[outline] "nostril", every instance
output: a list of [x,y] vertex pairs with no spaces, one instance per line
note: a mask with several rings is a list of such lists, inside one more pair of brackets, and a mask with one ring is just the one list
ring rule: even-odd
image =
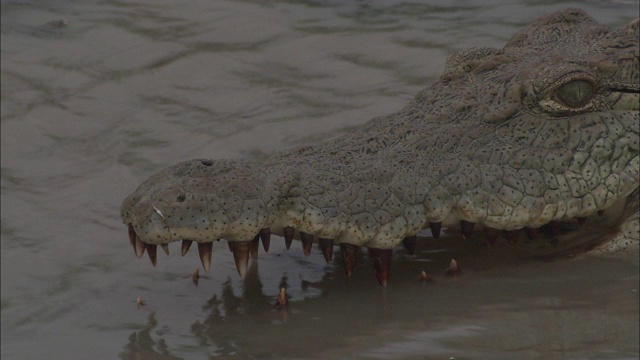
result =
[[201,163],[206,166],[212,166],[213,164],[212,160],[202,160]]
[[184,202],[186,200],[186,196],[183,194],[179,195],[176,199],[176,201],[180,202]]

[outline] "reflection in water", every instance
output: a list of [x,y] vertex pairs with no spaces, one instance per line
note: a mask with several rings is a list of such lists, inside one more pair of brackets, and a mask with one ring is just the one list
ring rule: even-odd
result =
[[148,359],[171,360],[183,359],[169,354],[168,347],[164,339],[161,337],[155,340],[152,331],[156,328],[158,324],[155,318],[155,312],[151,312],[148,317],[147,325],[141,330],[131,333],[128,339],[129,342],[125,346],[125,350],[120,354],[120,358],[126,360],[144,360]]
[[214,346],[216,355],[228,354],[239,355],[248,355],[253,353],[255,349],[243,346],[242,338],[254,335],[260,336],[260,330],[274,323],[287,321],[287,311],[277,311],[274,306],[275,299],[262,293],[262,284],[259,277],[257,262],[253,260],[244,281],[241,295],[235,295],[231,280],[225,281],[222,285],[221,296],[214,295],[203,308],[210,314],[202,321],[197,321],[192,324],[191,331],[201,344],[210,344]]
[[[209,357],[227,356],[277,358],[283,357],[312,358],[421,359],[425,356],[478,358],[497,351],[517,357],[531,357],[592,352],[592,345],[606,340],[606,347],[623,348],[637,333],[629,333],[627,324],[614,331],[615,324],[635,321],[627,316],[637,305],[638,293],[628,291],[636,276],[614,284],[608,280],[607,273],[634,274],[634,265],[612,260],[565,260],[550,263],[504,255],[513,252],[515,247],[502,243],[490,248],[480,247],[475,243],[445,236],[439,244],[431,240],[418,242],[415,257],[399,249],[394,256],[391,281],[388,288],[378,287],[369,259],[362,257],[351,278],[346,278],[339,250],[321,280],[307,281],[292,269],[289,275],[283,275],[278,285],[296,290],[286,311],[275,308],[277,293],[271,288],[266,295],[257,260],[252,259],[244,282],[239,283],[229,277],[202,307],[202,317],[193,321],[189,327],[195,345]],[[131,335],[121,357],[128,360],[138,356],[171,356],[166,349],[164,327],[157,325],[153,311],[145,328]],[[446,275],[447,265],[452,256],[459,260],[466,271],[455,278]],[[423,270],[430,274],[431,282],[422,282],[419,275]],[[600,324],[609,330],[606,334],[595,330]],[[267,254],[259,260],[268,263],[274,258]],[[576,290],[590,288],[588,295]],[[543,237],[537,242],[545,244],[548,238]],[[292,278],[300,280],[294,284],[290,283]],[[271,279],[274,274],[263,274]]]

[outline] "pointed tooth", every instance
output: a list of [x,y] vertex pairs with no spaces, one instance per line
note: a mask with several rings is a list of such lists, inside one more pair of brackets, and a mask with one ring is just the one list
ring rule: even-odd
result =
[[249,248],[250,250],[250,254],[252,259],[257,259],[258,255],[258,252],[260,244],[260,240],[259,235],[256,235],[252,241],[251,240]]
[[285,287],[281,287],[280,290],[275,306],[278,310],[282,310],[287,308],[288,304],[288,300]]
[[372,261],[376,276],[381,286],[386,287],[388,282],[390,271],[392,253],[392,249],[383,249],[369,248],[369,255]]
[[597,213],[598,216],[603,216],[605,212],[604,208],[603,210],[598,210]]
[[461,230],[463,238],[466,240],[466,239],[470,239],[472,234],[475,223],[470,222],[465,220],[461,220],[460,223]]
[[346,273],[347,277],[351,277],[355,265],[357,260],[358,246],[351,244],[346,243],[342,243],[340,246],[341,252],[343,259]]
[[[244,241],[229,241],[229,246],[233,254],[237,270],[241,278],[245,278],[248,266],[248,261],[252,246],[253,248],[252,242]],[[259,245],[259,243],[256,244]]]
[[168,257],[169,254],[169,249],[168,244],[161,244],[161,247],[164,252]]
[[294,233],[294,228],[292,227],[288,227],[288,226],[283,229],[285,241],[286,249],[289,250],[293,239]]
[[420,281],[423,282],[431,282],[433,281],[431,277],[425,272],[427,271],[422,271],[419,277]]
[[303,248],[303,251],[305,256],[309,256],[310,255],[313,241],[313,235],[308,234],[303,232],[300,232],[301,240]]
[[151,262],[153,266],[156,266],[157,262],[157,245],[153,244],[146,244],[146,247],[147,253]]
[[321,250],[323,254],[327,264],[330,264],[332,259],[333,252],[334,240],[332,239],[320,238],[318,244],[318,245]]
[[443,222],[430,222],[429,225],[434,239],[439,239],[441,231],[442,223]]
[[139,236],[136,236],[135,242],[135,246],[136,256],[140,259],[143,255],[145,251],[146,244],[143,242]]
[[269,252],[270,242],[270,228],[264,228],[260,230],[259,235],[261,239],[263,247],[265,252]]
[[200,277],[199,272],[199,268],[196,268],[193,274],[192,275],[192,280],[195,286],[198,286],[199,279]]
[[408,236],[403,239],[403,244],[409,255],[414,255],[416,250],[416,242],[417,238],[414,234],[414,236]]
[[461,272],[461,270],[456,260],[455,259],[451,259],[449,265],[449,266],[446,270],[446,275],[451,276],[459,275]]
[[492,246],[495,244],[499,235],[499,231],[497,229],[490,227],[485,226],[484,229],[485,241],[487,245]]
[[534,240],[538,233],[539,229],[540,228],[532,228],[527,227],[525,230],[526,235],[529,240]]
[[135,251],[135,240],[137,235],[134,229],[132,224],[128,224],[128,235],[130,243],[133,247]]
[[587,218],[585,217],[577,217],[577,220],[579,225],[583,225],[585,222]]
[[508,244],[510,245],[514,245],[518,243],[520,234],[520,230],[507,230],[509,231],[505,231],[505,236]]
[[183,257],[186,253],[187,253],[189,249],[192,244],[193,241],[189,240],[183,240],[182,242],[181,249],[181,253]]
[[205,243],[198,243],[198,250],[201,261],[205,271],[209,272],[211,267],[212,247],[213,242],[207,242]]

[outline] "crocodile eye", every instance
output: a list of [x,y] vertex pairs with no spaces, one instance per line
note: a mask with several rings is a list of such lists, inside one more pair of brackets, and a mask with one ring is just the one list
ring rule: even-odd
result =
[[592,98],[594,94],[594,87],[589,81],[583,80],[574,80],[564,84],[558,88],[557,87],[556,94],[557,98],[563,102],[567,106],[573,108],[580,108],[586,105]]

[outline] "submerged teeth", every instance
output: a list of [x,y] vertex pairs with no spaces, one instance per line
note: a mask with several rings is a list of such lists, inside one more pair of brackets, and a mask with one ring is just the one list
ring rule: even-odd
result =
[[211,267],[212,247],[213,242],[208,242],[204,243],[198,243],[198,250],[201,261],[204,268],[206,272],[209,272]]
[[151,262],[153,266],[156,266],[157,262],[157,245],[153,244],[146,244],[146,247],[147,253]]
[[386,287],[387,285],[390,272],[391,261],[392,253],[392,249],[381,249],[369,248],[369,255],[372,261],[376,276],[381,286]]
[[284,229],[283,229],[285,241],[286,249],[289,250],[292,243],[293,238],[294,234],[294,228],[292,227],[284,227]]
[[130,242],[130,243],[134,248],[135,251],[135,246],[136,236],[137,236],[132,224],[128,224],[128,234]]
[[499,230],[491,227],[485,226],[484,229],[485,241],[487,245],[492,246],[496,243],[499,234]]
[[234,254],[233,255],[238,273],[244,279],[246,275],[248,264],[249,258],[249,254],[251,251],[251,243],[246,241],[229,241],[228,243],[230,251]]
[[[236,268],[240,276],[244,279],[247,273],[249,257],[257,259],[260,241],[266,252],[269,248],[271,232],[270,228],[263,228],[249,241],[228,241],[228,246],[233,255]],[[393,250],[368,247],[368,253],[373,265],[376,277],[382,287],[388,284]],[[507,244],[513,245],[518,242],[521,231],[524,230],[528,239],[533,240],[537,235],[540,228],[525,228],[513,230],[502,230],[487,226],[483,227],[485,243],[490,246],[494,245],[502,232]],[[153,266],[157,264],[157,244],[144,242],[136,232],[133,226],[128,224],[128,237],[137,257],[141,258],[146,251]],[[354,244],[340,243],[340,250],[347,278],[352,276],[358,258],[359,246]],[[211,268],[213,240],[208,242],[198,242],[198,253],[205,271],[209,272]],[[327,264],[331,263],[333,255],[334,239],[318,237],[318,247]],[[305,232],[299,231],[304,256],[309,256],[312,250],[314,235]],[[417,235],[408,235],[401,241],[410,256],[416,253]],[[460,228],[463,239],[471,239],[475,223],[464,220],[460,220]],[[560,232],[562,223],[558,221],[552,221],[544,226],[546,232],[554,236]],[[290,248],[295,232],[294,227],[284,227],[283,231],[286,248]],[[438,238],[441,230],[441,222],[430,222],[429,226],[434,238]],[[457,275],[460,271],[457,263],[453,258],[447,270],[447,275]],[[181,252],[183,256],[188,252],[193,242],[192,240],[182,240]],[[159,244],[164,252],[169,255],[168,244]],[[584,223],[584,218],[577,218],[580,224]],[[194,278],[198,277],[197,272]]]
[[141,239],[139,236],[136,236],[135,241],[135,247],[134,245],[135,252],[137,257],[140,258],[143,256],[145,249],[146,245]]
[[516,245],[519,239],[519,230],[513,230],[511,231],[505,231],[505,235],[507,242],[510,245]]
[[430,222],[429,224],[432,235],[434,239],[439,239],[441,231],[442,223],[440,222]]
[[327,264],[330,264],[332,259],[333,253],[334,240],[332,239],[320,238],[318,244],[319,247],[325,259]]
[[352,244],[344,243],[340,245],[341,252],[343,259],[346,273],[347,277],[351,277],[354,268],[357,261],[358,246]]
[[280,290],[279,294],[277,298],[275,306],[278,310],[282,310],[286,308],[288,304],[288,300],[285,287],[281,287]]
[[187,253],[191,246],[193,241],[189,240],[183,240],[182,242],[181,249],[181,253],[183,257],[186,253]]
[[303,232],[300,232],[301,241],[304,255],[309,256],[310,255],[313,242],[313,235],[308,234]]
[[472,232],[473,234],[473,229],[475,224],[471,222],[465,220],[461,220],[460,222],[460,226],[463,238],[466,239],[470,239]]
[[260,238],[265,252],[269,252],[270,242],[270,237],[271,231],[270,233],[270,228],[264,228],[260,230],[259,235]]
[[417,238],[414,234],[413,236],[409,236],[404,238],[403,240],[403,244],[409,255],[413,255],[415,254]]

